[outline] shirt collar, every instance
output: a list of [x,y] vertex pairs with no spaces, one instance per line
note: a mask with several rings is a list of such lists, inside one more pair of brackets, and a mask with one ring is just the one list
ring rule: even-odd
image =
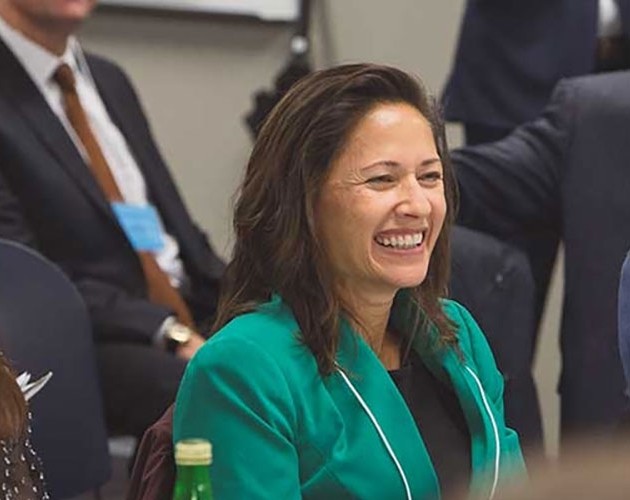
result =
[[44,89],[58,66],[62,63],[67,63],[76,72],[81,70],[74,53],[80,52],[80,47],[74,36],[69,38],[64,54],[60,57],[52,53],[10,26],[5,20],[0,17],[0,37],[14,54],[31,78],[40,89]]

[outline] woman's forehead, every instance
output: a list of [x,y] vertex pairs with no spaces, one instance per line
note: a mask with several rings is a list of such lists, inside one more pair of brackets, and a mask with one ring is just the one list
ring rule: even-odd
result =
[[366,113],[350,133],[330,166],[334,170],[338,164],[343,164],[346,168],[353,166],[357,168],[364,168],[376,163],[391,164],[423,164],[428,160],[438,157],[437,150],[431,126],[427,119],[414,107],[405,103],[379,104]]

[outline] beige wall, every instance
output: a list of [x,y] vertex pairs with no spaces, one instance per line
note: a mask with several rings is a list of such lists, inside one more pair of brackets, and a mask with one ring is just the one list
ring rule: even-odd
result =
[[[242,117],[251,109],[253,92],[262,87],[269,87],[275,75],[286,61],[291,30],[289,26],[192,16],[157,16],[134,14],[122,11],[103,10],[96,13],[83,30],[82,41],[87,48],[116,60],[127,70],[139,90],[158,141],[193,215],[210,235],[218,251],[227,257],[230,245],[230,200],[241,176],[251,145]],[[320,0],[313,15],[316,65],[320,67],[342,62],[369,61],[391,64],[419,74],[431,90],[439,92],[448,74],[464,0],[439,1],[393,0],[386,2],[358,0]],[[553,352],[557,302],[555,291],[549,322],[543,335],[545,355],[537,370],[550,433],[550,447],[554,450],[556,417],[554,389],[558,356]],[[461,141],[458,127],[449,130],[452,146]]]

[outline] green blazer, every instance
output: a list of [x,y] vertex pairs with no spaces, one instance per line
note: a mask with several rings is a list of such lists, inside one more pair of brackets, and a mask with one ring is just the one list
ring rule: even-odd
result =
[[[408,499],[406,487],[413,499],[432,499],[441,497],[437,477],[421,436],[413,418],[389,374],[370,347],[344,321],[337,359],[347,379],[338,371],[324,378],[319,374],[313,354],[300,341],[298,326],[291,312],[278,296],[255,311],[235,318],[210,339],[189,363],[178,393],[174,418],[174,441],[201,436],[213,444],[213,463],[210,469],[216,499]],[[457,325],[460,353],[451,348],[436,349],[426,335],[416,335],[413,345],[431,371],[454,387],[469,425],[472,442],[472,465],[471,496],[489,498],[493,489],[508,477],[525,471],[516,433],[505,426],[502,401],[503,381],[484,336],[468,312],[459,304],[446,300],[444,306],[446,313]],[[410,309],[398,299],[391,316],[395,326],[408,325]]]

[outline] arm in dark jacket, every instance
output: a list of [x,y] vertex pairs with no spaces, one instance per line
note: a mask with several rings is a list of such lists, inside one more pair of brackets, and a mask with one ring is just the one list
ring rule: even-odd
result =
[[567,149],[571,134],[572,120],[575,106],[572,98],[574,93],[570,84],[561,82],[557,87],[549,104],[541,117],[520,127],[505,139],[492,143],[455,150],[452,155],[460,190],[460,209],[458,223],[509,240],[514,237],[541,230],[558,231],[561,223],[561,184]]

